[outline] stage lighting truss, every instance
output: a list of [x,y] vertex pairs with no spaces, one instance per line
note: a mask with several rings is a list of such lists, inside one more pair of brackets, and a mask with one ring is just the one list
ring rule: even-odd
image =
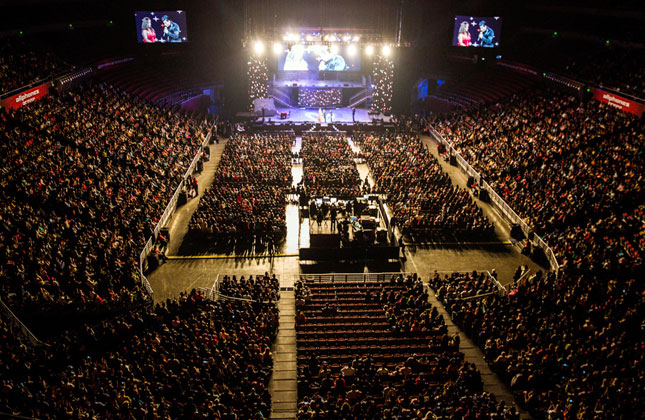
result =
[[332,32],[324,31],[287,31],[250,38],[243,42],[245,48],[249,47],[252,55],[261,56],[266,52],[267,48],[277,55],[297,44],[304,45],[327,45],[332,52],[337,53],[343,51],[352,57],[360,53],[370,57],[378,55],[385,57],[390,57],[394,56],[395,47],[392,40],[386,40],[381,35],[372,33],[357,34],[348,32]]

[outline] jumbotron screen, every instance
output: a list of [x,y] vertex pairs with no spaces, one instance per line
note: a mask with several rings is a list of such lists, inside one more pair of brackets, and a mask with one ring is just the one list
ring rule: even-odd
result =
[[188,41],[188,34],[186,26],[186,13],[182,10],[176,10],[174,11],[139,11],[135,12],[137,39],[139,43],[182,43]]
[[337,51],[327,45],[314,45],[294,44],[290,48],[286,49],[278,56],[278,70],[285,71],[308,71],[312,72],[321,71],[360,71],[360,55],[354,50],[355,55],[350,55],[348,51],[348,46],[342,45],[337,46]]
[[501,17],[456,16],[454,28],[452,45],[460,47],[474,47],[495,48],[500,46],[501,33],[502,27],[502,21]]

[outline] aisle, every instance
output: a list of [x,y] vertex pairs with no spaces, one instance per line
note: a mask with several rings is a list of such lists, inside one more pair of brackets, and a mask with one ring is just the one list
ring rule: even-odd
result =
[[209,161],[204,164],[202,172],[197,175],[199,193],[197,197],[188,200],[188,202],[182,206],[178,207],[170,221],[170,240],[166,254],[169,256],[176,255],[188,230],[188,224],[199,203],[199,199],[203,196],[204,192],[213,182],[215,171],[223,153],[227,140],[225,139],[220,139],[218,144],[209,145],[210,155]]
[[280,300],[278,304],[280,320],[278,334],[272,346],[272,351],[274,362],[273,371],[268,388],[271,394],[272,406],[271,419],[295,419],[297,408],[297,367],[295,321],[295,296],[293,290],[284,291],[280,291]]

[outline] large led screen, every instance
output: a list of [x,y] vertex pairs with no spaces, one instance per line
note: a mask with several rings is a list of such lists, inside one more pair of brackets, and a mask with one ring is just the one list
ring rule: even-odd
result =
[[500,46],[502,23],[501,17],[456,16],[454,28],[452,45],[460,47],[476,47],[495,48]]
[[342,45],[338,45],[331,47],[327,45],[314,45],[294,44],[282,52],[278,58],[278,70],[285,71],[356,71],[360,70],[360,57],[355,47],[352,51],[355,54],[350,54],[349,46]]
[[139,43],[180,43],[188,41],[188,34],[186,26],[186,13],[180,9],[175,11],[139,11],[135,12],[137,39]]

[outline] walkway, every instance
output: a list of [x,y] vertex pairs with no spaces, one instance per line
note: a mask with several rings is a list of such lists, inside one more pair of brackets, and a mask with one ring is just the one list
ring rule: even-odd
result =
[[199,193],[197,198],[189,199],[187,203],[177,209],[170,222],[170,240],[166,254],[169,256],[176,255],[182,242],[188,230],[188,224],[192,215],[197,208],[198,204],[206,189],[210,187],[213,182],[215,170],[221,158],[227,140],[220,139],[219,144],[215,144],[209,145],[210,155],[209,161],[204,163],[202,172],[197,176]]
[[[453,323],[450,316],[442,304],[437,298],[433,289],[428,288],[429,294],[429,302],[438,309],[438,311],[443,317],[448,328],[449,335],[459,334],[460,342],[459,350],[464,354],[464,360],[475,365],[481,375],[483,383],[483,390],[492,394],[499,400],[504,401],[506,405],[515,407],[520,413],[522,419],[530,419],[531,417],[529,413],[519,408],[515,402],[512,392],[506,384],[492,371],[487,363],[481,350],[474,344],[471,339]],[[428,276],[422,279],[427,285]]]
[[272,349],[274,363],[272,376],[269,383],[269,390],[271,394],[272,406],[271,419],[295,419],[297,410],[297,367],[295,321],[295,297],[293,288],[289,290],[282,290],[280,294],[279,311],[280,320],[278,334],[273,344]]

